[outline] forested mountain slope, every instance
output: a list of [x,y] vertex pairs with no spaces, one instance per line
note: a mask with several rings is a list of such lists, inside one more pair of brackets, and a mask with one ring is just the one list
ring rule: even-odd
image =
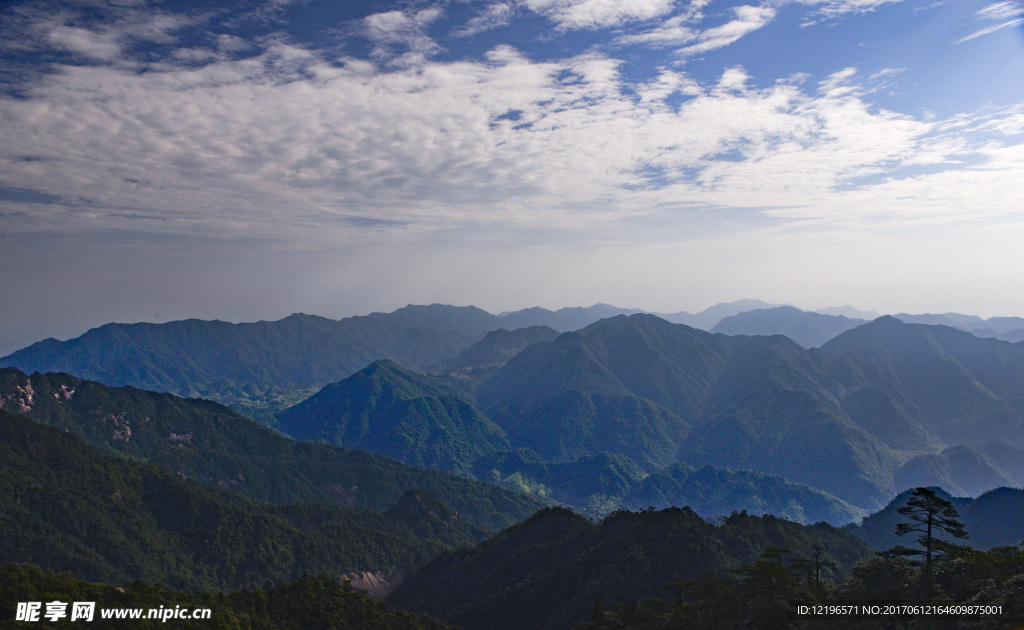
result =
[[364,570],[385,575],[408,572],[442,550],[480,540],[483,531],[452,516],[426,517],[421,510],[413,520],[411,505],[425,500],[410,494],[390,513],[315,504],[274,506],[256,502],[232,492],[204,486],[158,468],[120,457],[100,453],[69,434],[26,418],[0,411],[0,532],[0,563],[27,562],[51,570],[67,570],[87,580],[122,582],[139,579],[176,588],[222,589],[260,586],[270,581],[294,580],[308,573],[325,573],[338,578]]
[[419,470],[385,457],[321,443],[297,442],[214,403],[124,387],[114,388],[62,374],[25,374],[10,368],[0,370],[0,407],[72,433],[97,448],[147,462],[202,483],[235,490],[254,499],[274,503],[320,503],[377,510],[390,509],[407,490],[423,490],[439,498],[470,523],[498,530],[524,518],[546,503],[508,489],[434,471]]
[[511,448],[503,430],[488,419],[477,409],[436,378],[407,370],[390,361],[377,361],[345,380],[326,386],[310,398],[277,414],[277,428],[298,440],[321,440],[388,456],[418,467],[468,473],[474,461],[490,453]]
[[673,578],[690,579],[707,572],[724,576],[742,564],[756,560],[768,547],[782,547],[807,558],[815,545],[827,550],[828,559],[836,562],[835,576],[844,576],[855,562],[869,556],[871,551],[862,540],[825,524],[804,526],[769,516],[732,515],[720,526],[711,525],[689,510],[672,509],[638,513],[618,511],[597,524],[560,507],[541,512],[472,549],[447,552],[410,577],[387,601],[410,610],[427,613],[458,626],[480,630],[517,630],[521,628],[564,629],[589,618],[598,600],[605,606],[646,597],[664,597]]
[[[293,435],[376,449],[409,460],[415,450],[418,464],[463,471],[526,488],[542,486],[587,511],[621,504],[620,488],[637,482],[607,466],[591,478],[611,480],[588,501],[560,481],[573,467],[592,468],[597,455],[629,458],[646,476],[681,462],[693,467],[756,471],[821,490],[860,509],[878,509],[908,480],[917,485],[942,483],[977,493],[1001,485],[1024,482],[1024,467],[1012,464],[1024,441],[1024,347],[941,327],[908,325],[888,316],[844,333],[818,349],[806,350],[784,336],[725,336],[670,323],[649,314],[607,318],[580,330],[528,344],[482,377],[457,379],[458,369],[437,375],[416,375],[393,364],[382,364],[330,387],[280,417],[302,418],[285,424]],[[560,466],[564,474],[537,467],[531,458]],[[533,452],[511,468],[513,450]]]

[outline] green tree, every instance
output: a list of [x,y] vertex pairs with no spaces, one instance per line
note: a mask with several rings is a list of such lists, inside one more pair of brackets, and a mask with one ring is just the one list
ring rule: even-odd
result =
[[933,556],[946,551],[951,545],[938,537],[943,533],[958,539],[966,539],[968,535],[963,524],[957,519],[961,516],[950,502],[938,496],[934,491],[927,488],[918,487],[914,491],[904,507],[897,509],[898,513],[909,518],[910,522],[897,524],[896,534],[900,536],[915,532],[920,534],[916,542],[924,548],[920,550],[899,547],[892,550],[898,556],[924,555],[926,567],[931,567]]

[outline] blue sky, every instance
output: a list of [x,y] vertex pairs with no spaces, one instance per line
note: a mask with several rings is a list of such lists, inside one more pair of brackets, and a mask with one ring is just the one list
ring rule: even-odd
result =
[[6,2],[0,9],[0,260],[0,352],[49,336],[66,337],[107,321],[160,321],[188,317],[254,320],[302,311],[337,317],[430,302],[474,304],[494,312],[537,305],[553,308],[604,302],[659,311],[700,310],[716,302],[751,297],[815,308],[848,303],[882,312],[964,312],[985,315],[1024,315],[1020,245],[1024,232],[1024,4],[1019,0],[676,0],[536,0],[420,2],[153,2]]

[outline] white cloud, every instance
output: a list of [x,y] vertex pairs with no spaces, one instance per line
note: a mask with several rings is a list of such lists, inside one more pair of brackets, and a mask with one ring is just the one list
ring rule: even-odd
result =
[[459,36],[470,36],[504,26],[509,24],[515,12],[513,5],[505,2],[498,2],[487,5],[477,16],[472,18],[460,29],[454,32]]
[[[144,74],[116,61],[127,59],[115,36],[107,50],[93,40],[93,58],[111,60],[107,66],[60,66],[16,99],[0,96],[0,186],[57,196],[60,202],[23,204],[3,222],[6,229],[30,233],[58,224],[85,231],[128,226],[147,232],[285,237],[291,244],[350,239],[367,230],[427,232],[466,228],[568,230],[602,239],[622,236],[602,229],[626,218],[679,207],[773,209],[777,221],[859,225],[888,221],[946,221],[1016,212],[1010,180],[1020,173],[1019,147],[1009,133],[1022,127],[1020,111],[991,111],[948,121],[929,121],[870,107],[865,95],[899,70],[885,69],[864,80],[850,67],[814,85],[795,80],[760,89],[743,68],[731,68],[709,83],[663,67],[651,80],[631,81],[621,74],[621,60],[595,53],[535,63],[510,46],[496,46],[481,61],[430,62],[436,46],[424,30],[439,19],[439,12],[394,12],[370,15],[360,25],[390,63],[420,53],[418,64],[382,67],[359,58],[324,61],[317,53],[273,37],[253,44],[223,35],[215,49],[179,49],[186,64],[165,63]],[[725,25],[697,33],[676,16],[653,31],[662,41],[685,47],[725,45],[774,17],[773,9],[743,6]],[[227,52],[262,45],[259,56],[239,60]],[[139,31],[174,34],[173,22]],[[978,155],[970,165],[950,155]],[[671,28],[687,29],[686,36],[668,35]],[[984,141],[967,140],[972,133],[987,134]]]
[[24,52],[46,50],[58,50],[72,53],[92,62],[108,63],[117,62],[129,64],[133,62],[129,54],[134,46],[143,43],[170,45],[176,43],[178,32],[187,27],[199,26],[209,18],[208,14],[176,14],[146,7],[136,2],[111,3],[78,1],[54,6],[44,2],[15,5],[3,15],[8,36],[0,44],[0,49]]
[[686,57],[728,46],[742,37],[767,25],[776,16],[776,9],[766,6],[755,6],[744,5],[732,8],[735,18],[719,26],[701,29],[696,26],[704,17],[700,12],[700,7],[691,7],[691,11],[665,20],[657,26],[640,32],[621,36],[615,40],[620,44],[641,44],[657,48],[676,47],[679,55]]
[[825,18],[832,18],[846,14],[853,13],[863,13],[873,11],[885,5],[904,1],[902,0],[795,0],[799,3],[809,5],[820,5],[816,13]]
[[440,46],[424,32],[426,27],[440,17],[441,10],[434,8],[409,13],[397,10],[369,15],[363,19],[366,36],[375,43],[374,57],[386,59],[397,65],[412,65],[423,63],[427,58],[440,50]]
[[1024,18],[1020,18],[981,29],[955,41],[954,44],[960,44],[1001,30],[1005,28],[1012,27],[1024,24]]
[[[71,201],[86,196],[92,201],[37,211],[55,220],[93,227],[134,222],[156,230],[230,230],[257,235],[317,227],[324,234],[378,221],[394,221],[424,227],[466,222],[579,226],[587,221],[574,209],[588,205],[593,222],[685,198],[695,203],[756,207],[781,203],[802,208],[787,217],[827,216],[838,208],[852,212],[848,199],[878,198],[863,191],[837,192],[846,182],[912,164],[942,162],[934,125],[886,112],[873,113],[858,95],[852,69],[833,75],[814,96],[787,84],[760,91],[746,87],[748,77],[740,68],[726,71],[716,87],[704,89],[681,73],[664,73],[637,88],[639,99],[623,95],[617,60],[588,55],[555,63],[531,63],[507,48],[494,51],[491,64],[430,64],[415,71],[378,73],[358,62],[341,68],[320,64],[309,52],[278,44],[260,58],[144,75],[109,68],[69,67],[34,90],[27,101],[1,100],[0,113],[12,123],[0,131],[4,175],[0,185],[42,191]],[[900,180],[866,190],[928,189],[928,199],[947,198],[938,208],[965,208],[948,199],[964,199],[970,179],[986,182],[971,199],[1001,179],[966,170],[943,186]],[[657,167],[671,185],[646,189],[640,170]],[[679,91],[694,97],[677,108],[664,108],[659,99]],[[993,212],[1006,211],[1008,199],[986,205]],[[902,214],[920,212],[921,206],[904,202]],[[520,112],[516,120],[500,118],[508,111]],[[1010,159],[992,149],[993,160]],[[890,210],[889,202],[871,208]]]
[[673,9],[674,0],[522,0],[523,4],[531,10],[544,15],[556,23],[562,29],[587,29],[617,26],[633,21],[650,19],[667,14]]
[[1018,0],[1005,0],[1000,2],[994,3],[986,6],[977,12],[978,17],[984,19],[1004,20],[1019,17],[1024,14],[1024,4]]
[[886,77],[893,76],[904,73],[907,70],[904,68],[885,68],[869,76],[872,80]]
[[694,21],[693,15],[681,15],[669,18],[656,27],[638,33],[621,36],[615,41],[621,44],[643,44],[655,47],[666,47],[675,46],[691,42],[698,36],[699,31],[688,25]]
[[984,7],[976,13],[977,18],[985,20],[1004,20],[1002,23],[980,29],[954,42],[954,44],[960,44],[1001,30],[1005,28],[1018,26],[1024,23],[1024,3],[1017,0],[1005,0]]
[[688,96],[695,96],[701,94],[703,90],[696,81],[679,72],[668,71],[663,69],[655,79],[637,86],[636,91],[642,102],[647,104],[660,105],[669,97],[676,94]]
[[117,59],[121,54],[122,50],[119,36],[115,33],[98,33],[87,29],[60,25],[47,32],[47,38],[52,45],[94,59],[109,61]]
[[728,46],[742,37],[767,25],[776,16],[776,10],[770,7],[763,6],[759,7],[745,5],[733,8],[737,18],[721,26],[707,29],[701,32],[694,38],[694,42],[679,50],[679,54],[689,56]]

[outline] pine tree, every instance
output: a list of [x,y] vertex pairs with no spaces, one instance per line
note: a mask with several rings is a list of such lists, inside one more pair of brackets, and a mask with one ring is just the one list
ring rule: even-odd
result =
[[934,555],[944,552],[949,544],[938,538],[943,533],[958,539],[963,539],[968,537],[963,524],[957,520],[961,516],[950,502],[938,496],[934,491],[927,488],[918,487],[914,491],[904,507],[897,509],[898,513],[909,518],[911,522],[897,524],[896,534],[902,536],[914,532],[921,534],[916,541],[924,549],[918,550],[899,547],[891,551],[897,556],[924,555],[926,566],[930,567]]

